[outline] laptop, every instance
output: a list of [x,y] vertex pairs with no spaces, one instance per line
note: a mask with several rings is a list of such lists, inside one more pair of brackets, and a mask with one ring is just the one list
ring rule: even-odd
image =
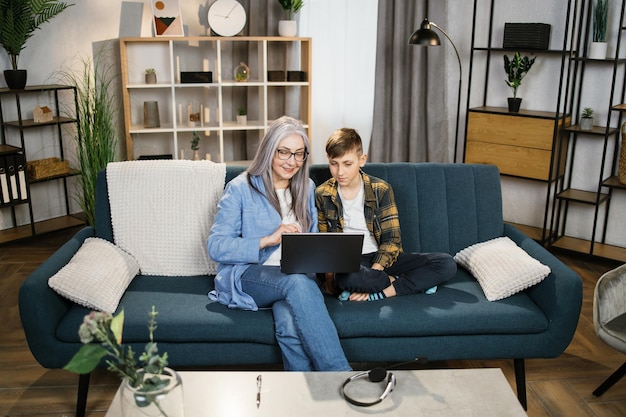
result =
[[320,273],[329,272],[342,273],[355,272],[359,271],[363,239],[363,234],[339,233],[287,233],[282,235],[281,256],[281,273]]

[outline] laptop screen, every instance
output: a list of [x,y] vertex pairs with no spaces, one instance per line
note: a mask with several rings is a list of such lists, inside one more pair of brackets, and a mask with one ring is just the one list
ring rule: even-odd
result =
[[357,272],[360,267],[360,262],[363,240],[363,234],[339,233],[288,233],[282,235],[281,272],[286,273],[316,273],[333,272],[338,273]]

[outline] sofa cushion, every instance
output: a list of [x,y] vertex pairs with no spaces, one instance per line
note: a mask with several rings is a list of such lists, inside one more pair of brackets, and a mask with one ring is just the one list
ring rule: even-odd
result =
[[472,273],[480,284],[488,301],[496,301],[511,296],[542,281],[551,272],[549,267],[541,263],[529,255],[508,237],[501,237],[487,241],[475,244],[458,252],[454,258],[457,263]]
[[107,312],[115,311],[121,298],[129,284],[139,271],[139,265],[133,257],[113,244],[103,239],[91,237],[86,239],[79,249],[67,264],[48,280],[49,286],[63,296],[85,307]]

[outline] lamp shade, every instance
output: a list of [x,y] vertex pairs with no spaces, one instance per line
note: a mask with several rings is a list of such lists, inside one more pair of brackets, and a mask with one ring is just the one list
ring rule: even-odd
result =
[[441,44],[440,39],[436,32],[431,28],[431,24],[426,17],[421,24],[420,29],[416,30],[410,37],[408,42],[409,44],[427,46],[438,46]]

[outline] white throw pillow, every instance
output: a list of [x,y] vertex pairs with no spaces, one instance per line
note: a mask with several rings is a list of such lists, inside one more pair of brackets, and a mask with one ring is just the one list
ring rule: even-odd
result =
[[501,237],[470,246],[458,252],[454,257],[455,261],[474,275],[484,292],[486,297],[489,301],[499,300],[515,294],[540,282],[551,273],[551,269],[529,255],[508,237]]
[[49,286],[59,294],[85,307],[111,313],[115,311],[123,294],[132,280],[139,273],[139,265],[135,259],[112,243],[106,240],[98,238],[86,238],[81,247],[66,265],[47,281]]

